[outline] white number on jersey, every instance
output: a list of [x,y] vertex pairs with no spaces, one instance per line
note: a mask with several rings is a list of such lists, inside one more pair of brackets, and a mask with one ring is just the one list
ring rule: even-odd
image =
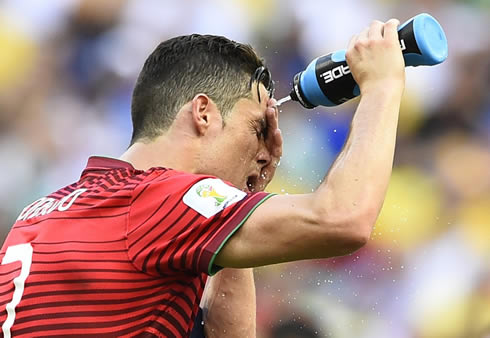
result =
[[7,317],[2,326],[3,333],[5,338],[10,338],[11,334],[10,330],[15,320],[15,308],[19,303],[23,295],[25,282],[29,274],[32,261],[33,249],[30,243],[9,246],[3,259],[1,264],[8,264],[17,261],[21,261],[21,271],[20,275],[13,279],[14,287],[14,293],[11,302],[6,305]]

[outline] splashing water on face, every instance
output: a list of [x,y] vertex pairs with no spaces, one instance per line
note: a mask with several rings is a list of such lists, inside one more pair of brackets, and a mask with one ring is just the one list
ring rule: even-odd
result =
[[278,100],[277,101],[277,105],[278,107],[282,105],[282,104],[291,100],[291,97],[289,96],[287,96]]

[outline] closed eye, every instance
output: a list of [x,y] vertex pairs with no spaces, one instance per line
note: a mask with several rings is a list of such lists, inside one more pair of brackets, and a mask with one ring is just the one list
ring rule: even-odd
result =
[[265,121],[265,119],[259,119],[251,121],[250,120],[250,125],[251,129],[256,135],[259,140],[264,139],[266,139],[268,131],[267,125]]
[[268,132],[268,127],[266,122],[264,118],[257,120],[258,134],[257,134],[259,138],[260,135],[260,138],[265,140],[267,138]]

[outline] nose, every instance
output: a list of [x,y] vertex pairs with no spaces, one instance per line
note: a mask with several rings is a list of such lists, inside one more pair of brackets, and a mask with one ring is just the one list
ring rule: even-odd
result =
[[268,149],[264,146],[260,150],[257,156],[257,163],[259,164],[260,168],[264,168],[266,166],[271,162],[272,158],[270,153]]

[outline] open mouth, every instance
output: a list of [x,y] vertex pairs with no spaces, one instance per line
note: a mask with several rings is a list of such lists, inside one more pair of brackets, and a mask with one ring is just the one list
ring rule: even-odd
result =
[[247,177],[246,186],[246,191],[252,193],[250,192],[255,192],[257,183],[258,176],[256,175],[251,175]]

